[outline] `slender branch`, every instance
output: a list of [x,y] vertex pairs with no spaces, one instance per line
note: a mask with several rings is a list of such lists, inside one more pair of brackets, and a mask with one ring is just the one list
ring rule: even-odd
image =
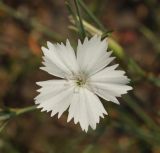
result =
[[[79,22],[76,15],[75,14],[72,8],[70,3],[68,2],[70,1],[66,1],[65,3],[69,13],[73,18],[75,22],[76,27],[78,27],[79,26]],[[78,30],[77,32],[79,32]]]
[[31,112],[35,110],[36,110],[36,105],[32,106],[31,106],[20,109],[16,109],[15,112],[16,110],[16,114],[17,116],[20,115],[30,112]]
[[6,126],[10,120],[11,119],[20,115],[33,111],[36,109],[36,105],[27,107],[23,108],[20,108],[16,109],[10,108],[6,110],[5,111],[1,110],[0,123],[1,123],[0,126],[0,132],[2,132],[2,131]]
[[79,3],[82,8],[86,13],[92,20],[94,23],[95,21],[95,23],[98,27],[99,28],[104,31],[106,31],[106,29],[103,25],[102,23],[101,25],[101,23],[94,15],[89,9],[88,7],[87,9],[87,7],[83,1],[84,0],[78,0]]
[[13,108],[8,108],[6,109],[8,110],[4,111],[4,115],[1,115],[0,121],[1,120],[7,120],[13,117],[21,115],[26,113],[31,112],[35,110],[36,110],[36,105],[33,106],[32,106],[21,108],[15,108],[17,109]]
[[0,125],[0,134],[4,128],[5,128],[8,123],[8,121],[6,121]]
[[79,5],[77,0],[74,0],[75,5],[77,13],[79,20],[80,29],[79,27],[80,31],[81,39],[83,40],[85,37],[86,36],[85,31],[82,20],[79,8]]

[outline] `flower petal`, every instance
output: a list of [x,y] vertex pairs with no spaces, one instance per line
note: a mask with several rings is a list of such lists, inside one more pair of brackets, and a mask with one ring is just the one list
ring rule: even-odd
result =
[[74,50],[73,49],[70,44],[69,40],[67,38],[66,45],[62,44],[64,43],[58,44],[56,44],[55,47],[56,48],[55,51],[59,57],[70,71],[75,74],[77,74],[79,72],[79,68],[77,62]]
[[107,113],[104,108],[102,104],[96,95],[89,91],[88,89],[84,88],[79,88],[79,92],[75,94],[70,106],[69,109],[68,121],[70,121],[73,117],[74,119],[75,125],[78,121],[80,124],[81,128],[87,132],[88,131],[88,127],[89,125],[94,129],[96,128],[96,124],[99,123],[99,118],[104,116],[102,115]]
[[60,113],[58,115],[59,118],[65,110],[69,107],[70,103],[70,99],[73,92],[74,86],[69,82],[65,80],[49,80],[47,81],[39,82],[37,84],[43,87],[37,91],[41,92],[40,93],[35,99],[35,103],[38,104],[39,104],[37,108],[43,108],[43,111],[48,111],[46,112],[52,111],[52,116],[56,114],[56,113]]
[[117,64],[112,66],[107,67],[100,71],[90,77],[90,81],[93,82],[108,83],[114,83],[121,84],[125,84],[129,83],[130,80],[124,75],[125,73],[124,71],[120,70],[116,70],[114,69],[118,66]]
[[114,83],[107,83],[95,82],[91,82],[90,85],[91,89],[99,96],[108,101],[111,101],[115,103],[119,104],[118,99],[117,101],[116,97],[120,97],[123,94],[127,93],[127,91],[132,90],[132,87],[131,87],[127,85]]
[[95,36],[90,39],[89,41],[87,37],[86,37],[83,44],[79,41],[81,40],[78,41],[77,54],[77,60],[80,66],[81,70],[81,71],[85,71],[86,73],[90,75],[95,73],[103,68],[109,64],[114,58],[109,58],[109,57],[111,54],[111,52],[107,52],[107,49],[108,45],[106,39],[102,41],[101,42],[101,37],[95,35]]
[[38,82],[36,84],[42,87],[36,91],[40,92],[40,94],[36,97],[35,98],[35,103],[42,103],[40,102],[50,98],[51,97],[52,97],[62,91],[67,89],[68,87],[69,86],[70,86],[69,82],[66,80],[50,80],[46,81]]
[[41,67],[39,68],[47,72],[52,75],[62,78],[65,78],[66,74],[63,70],[58,67],[52,60],[45,56],[43,58],[44,62],[42,62],[44,66],[45,67]]
[[[42,52],[43,50],[44,55],[49,62],[50,60],[50,62],[52,69],[56,69],[57,71],[57,68],[61,69],[59,70],[63,72],[64,73],[59,76],[59,72],[57,75],[56,71],[54,75],[57,76],[62,77],[60,76],[64,75],[64,77],[70,75],[71,72],[69,70],[63,63],[56,54],[55,52],[55,48],[53,45],[53,47],[48,49],[44,47],[42,47]],[[41,68],[49,73],[52,73],[47,70],[43,68]],[[47,67],[47,64],[46,67],[48,68],[50,67]],[[46,63],[46,61],[43,62]]]
[[115,103],[119,104],[119,103],[116,97],[121,97],[121,95],[127,93],[127,91],[132,89],[133,88],[125,84],[129,83],[130,80],[124,75],[125,73],[124,71],[120,70],[114,70],[116,69],[118,65],[116,64],[117,65],[110,66],[103,69],[90,77],[89,80],[90,83],[89,84],[90,88],[98,95],[104,99],[108,101],[111,101]]
[[42,69],[53,75],[63,78],[72,76],[74,73],[78,73],[79,69],[76,59],[76,57],[73,49],[70,44],[68,40],[67,40],[65,46],[63,43],[59,44],[55,44],[55,45],[49,42],[47,42],[48,49],[44,47],[42,47],[42,50],[44,54],[44,61],[43,63],[45,67],[40,68]]

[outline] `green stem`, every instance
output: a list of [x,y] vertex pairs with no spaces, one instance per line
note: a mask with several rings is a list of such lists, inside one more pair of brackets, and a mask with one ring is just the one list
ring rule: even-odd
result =
[[[72,8],[70,3],[68,2],[70,1],[66,1],[65,3],[69,13],[73,18],[75,22],[76,27],[80,26],[79,25],[79,22],[76,15],[75,14]],[[77,30],[77,32],[78,32],[78,31]]]
[[77,0],[74,0],[75,5],[77,13],[79,19],[79,23],[80,27],[79,25],[81,39],[83,40],[85,37],[86,36],[84,27],[82,22],[81,13],[80,15],[79,5]]
[[7,109],[6,115],[1,115],[0,120],[3,122],[0,126],[0,132],[2,132],[2,131],[8,123],[10,119],[11,119],[20,115],[33,111],[36,109],[36,105],[32,106],[26,107],[25,108],[15,109],[9,108],[11,109]]
[[8,121],[4,121],[6,122],[2,123],[2,125],[0,125],[0,134],[4,128],[5,128],[8,123]]
[[32,106],[31,106],[20,109],[17,109],[15,110],[16,116],[21,115],[25,113],[26,113],[36,110],[36,105]]
[[86,13],[92,20],[94,23],[95,21],[95,23],[98,27],[99,28],[103,31],[106,31],[106,29],[103,25],[102,23],[101,25],[101,23],[94,15],[89,9],[88,7],[87,9],[87,7],[83,1],[84,0],[78,0],[79,3],[82,8]]

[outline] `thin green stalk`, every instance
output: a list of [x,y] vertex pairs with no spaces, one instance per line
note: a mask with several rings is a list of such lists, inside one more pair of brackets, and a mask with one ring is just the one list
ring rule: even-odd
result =
[[[79,27],[79,22],[77,18],[77,17],[72,9],[71,5],[67,0],[65,3],[69,13],[73,18],[75,23],[76,27]],[[77,32],[78,32],[78,31],[77,30]]]
[[26,113],[36,110],[36,105],[32,106],[31,106],[23,108],[19,108],[15,109],[16,108],[10,108],[3,112],[6,113],[4,115],[2,114],[0,118],[0,120],[5,122],[12,118]]
[[[32,106],[26,107],[25,108],[15,109],[10,108],[4,111],[5,112],[1,111],[2,115],[1,114],[0,120],[2,124],[0,126],[0,132],[2,132],[2,131],[8,123],[10,120],[11,119],[20,115],[33,111],[36,109],[36,105]],[[4,116],[3,114],[4,112]]]
[[31,106],[22,108],[15,108],[17,109],[13,108],[8,108],[5,112],[4,110],[5,116],[4,114],[4,119],[2,117],[3,121],[5,119],[6,120],[7,120],[13,117],[21,115],[25,113],[26,113],[36,110],[36,105],[33,105],[35,106]]
[[83,1],[84,0],[78,0],[79,3],[82,8],[86,13],[92,20],[94,23],[95,21],[95,23],[98,27],[99,28],[103,31],[106,31],[106,29],[103,25],[102,23],[101,25],[101,23],[94,15],[85,4]]
[[32,106],[31,106],[20,109],[17,109],[15,110],[16,116],[21,115],[25,113],[31,112],[35,110],[36,110],[36,105]]
[[11,114],[3,114],[1,115],[0,116],[0,121],[3,121],[9,119],[11,116]]
[[83,40],[85,37],[86,36],[84,27],[82,22],[81,13],[80,15],[79,5],[77,0],[74,0],[75,5],[77,13],[79,20],[79,26],[81,39]]
[[8,123],[8,121],[4,121],[6,122],[2,123],[2,125],[0,125],[0,134],[4,128],[5,128]]

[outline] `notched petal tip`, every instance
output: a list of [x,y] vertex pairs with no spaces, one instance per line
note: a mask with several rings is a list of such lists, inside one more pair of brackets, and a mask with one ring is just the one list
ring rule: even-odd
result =
[[36,91],[40,93],[42,90],[42,88],[37,89]]
[[[108,37],[106,37],[101,41],[104,42],[105,41],[108,45],[108,39],[109,41]],[[101,38],[102,38],[102,37],[101,36]]]
[[86,129],[82,130],[87,133],[88,131],[89,130],[84,130]]
[[49,112],[43,108],[42,107],[41,112],[44,112],[46,111]]
[[82,43],[80,39],[78,39],[78,44],[82,45]]
[[[42,86],[41,83],[42,82],[36,82],[36,85],[41,86]],[[38,88],[37,92],[39,90]]]
[[47,41],[47,45],[49,49],[53,44],[49,41]]
[[128,87],[128,91],[131,90],[133,90],[133,87],[129,86]]
[[120,103],[116,97],[113,101],[114,103],[120,105]]
[[58,114],[58,120],[62,115],[64,113],[60,112]]
[[[108,57],[110,57],[112,55],[113,51],[111,50],[109,51],[107,51]],[[116,57],[115,56],[115,58],[116,58]]]
[[104,110],[103,114],[108,115],[108,113],[104,108]]
[[35,98],[34,101],[34,103],[37,105],[37,109],[39,104],[40,104],[39,101],[38,102]]
[[[46,71],[46,67],[44,66],[43,67],[39,67],[40,70]],[[44,64],[43,64],[44,65]],[[48,72],[48,71],[47,71]]]
[[50,116],[52,117],[58,113],[56,112],[54,112],[53,109]]
[[114,71],[115,70],[119,67],[119,64],[115,64],[112,66]]
[[115,57],[111,57],[110,56],[111,62],[117,58]]
[[71,121],[73,117],[68,116],[67,121],[67,123]]
[[38,109],[43,107],[39,104],[37,106]]
[[87,38],[86,36],[83,42],[83,44],[87,43],[89,40],[88,36]]
[[41,48],[41,49],[44,55],[43,57],[45,57],[45,56],[49,51],[49,49],[44,47],[43,45]]
[[68,38],[66,40],[66,45],[69,45],[70,47],[70,42]]
[[87,127],[82,130],[87,133],[88,131],[88,125]]
[[96,128],[96,123],[91,125],[90,126],[94,131]]
[[41,45],[41,50],[44,51],[48,50],[46,47],[42,46]]

